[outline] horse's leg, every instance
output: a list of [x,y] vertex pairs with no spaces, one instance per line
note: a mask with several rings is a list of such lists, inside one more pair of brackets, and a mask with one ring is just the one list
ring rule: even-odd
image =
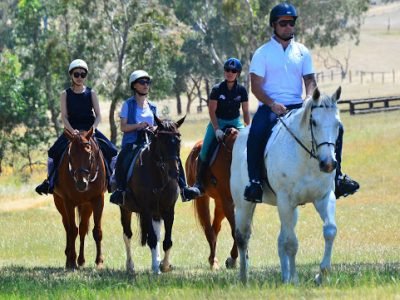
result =
[[210,205],[210,198],[207,194],[203,196],[198,198],[195,202],[195,207],[197,215],[209,245],[210,251],[209,257],[208,259],[211,269],[215,268],[214,264],[216,259],[215,255],[216,255],[215,251],[216,245],[216,235],[211,223],[210,210],[209,203]]
[[104,194],[101,194],[98,199],[97,199],[93,202],[92,203],[93,209],[93,213],[94,227],[92,231],[93,237],[95,241],[96,245],[96,257],[95,262],[98,269],[99,269],[103,268],[104,258],[102,254],[102,249],[101,245],[102,237],[102,231],[101,224],[104,205]]
[[134,264],[132,259],[131,246],[131,240],[132,236],[131,223],[132,212],[129,211],[121,207],[120,208],[121,218],[121,222],[123,229],[123,238],[125,246],[126,254],[126,268],[127,272],[133,274],[135,273]]
[[172,270],[172,266],[170,263],[169,259],[170,251],[172,247],[173,244],[172,239],[172,229],[174,221],[174,210],[173,210],[169,212],[168,212],[163,215],[165,232],[163,244],[164,257],[161,263],[161,271],[164,272],[168,272]]
[[235,235],[240,257],[240,278],[243,283],[247,283],[248,277],[248,245],[251,234],[251,226],[256,204],[248,202],[243,199],[241,199],[236,208],[235,220],[236,228]]
[[233,201],[232,199],[222,200],[224,211],[224,213],[229,223],[231,228],[231,232],[233,240],[233,245],[230,252],[230,257],[227,258],[225,262],[226,268],[231,269],[236,267],[236,263],[238,255],[238,250],[236,241],[235,236],[235,218]]
[[75,208],[72,206],[68,205],[68,200],[66,200],[65,203],[65,209],[67,217],[68,227],[67,234],[67,238],[66,257],[67,255],[66,264],[66,268],[69,269],[77,269],[77,265],[76,260],[77,257],[75,248],[75,244],[76,238],[78,234],[78,229],[75,222]]
[[331,260],[333,245],[337,230],[336,221],[335,223],[336,200],[332,191],[331,194],[322,201],[314,202],[314,205],[320,216],[324,224],[323,227],[323,234],[325,241],[325,246],[324,255],[320,265],[320,273],[316,275],[315,280],[317,284],[321,284],[324,276],[328,274],[331,268]]
[[298,241],[294,229],[296,225],[297,221],[297,208],[294,208],[289,205],[289,201],[283,201],[278,198],[278,210],[281,223],[281,230],[278,239],[278,251],[280,259],[282,276],[282,280],[285,284],[291,282],[296,283],[298,282],[298,278],[296,270],[295,260],[298,248]]
[[85,238],[88,232],[89,222],[90,217],[92,213],[92,208],[90,204],[83,204],[78,207],[78,211],[80,216],[79,230],[80,242],[80,246],[78,260],[78,266],[80,267],[84,266],[85,262],[84,251]]
[[215,199],[215,202],[214,217],[212,226],[214,234],[213,253],[212,252],[213,256],[212,258],[210,254],[209,262],[213,270],[217,270],[219,269],[219,265],[218,260],[216,257],[216,251],[217,241],[218,235],[221,229],[221,225],[222,221],[225,217],[225,216],[222,205],[222,200],[220,197],[219,199]]
[[57,209],[61,215],[62,216],[62,220],[66,235],[66,246],[65,251],[64,251],[68,262],[69,253],[70,253],[69,245],[68,241],[69,225],[70,227],[66,209],[65,208],[64,204],[63,199],[56,194],[53,194],[54,202]]
[[148,246],[149,246],[151,250],[152,260],[152,270],[154,274],[159,274],[161,273],[160,268],[160,250],[159,243],[161,235],[161,220],[157,220],[151,219],[148,238]]

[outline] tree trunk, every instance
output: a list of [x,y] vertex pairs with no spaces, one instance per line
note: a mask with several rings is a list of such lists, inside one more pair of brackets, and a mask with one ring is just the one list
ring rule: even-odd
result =
[[176,94],[177,106],[177,111],[178,115],[181,115],[182,113],[182,103],[181,99],[180,94],[179,92],[174,93]]

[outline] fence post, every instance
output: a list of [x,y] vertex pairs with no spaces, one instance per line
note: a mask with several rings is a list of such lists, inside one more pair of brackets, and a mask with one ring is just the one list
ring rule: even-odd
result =
[[333,70],[331,70],[331,81],[333,81],[334,73],[333,75]]
[[349,104],[350,108],[350,115],[354,115],[355,114],[354,111],[355,106],[354,103],[350,102]]
[[361,83],[362,85],[363,83],[363,78],[364,72],[362,71],[360,71]]
[[349,83],[353,82],[352,81],[352,75],[351,70],[349,70],[348,75],[349,79]]
[[371,72],[371,81],[374,82],[374,72]]
[[393,85],[395,82],[395,71],[393,68],[392,72],[393,76]]

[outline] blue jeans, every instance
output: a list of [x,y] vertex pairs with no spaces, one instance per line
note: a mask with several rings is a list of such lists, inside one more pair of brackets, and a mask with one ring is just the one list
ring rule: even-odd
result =
[[[200,159],[204,162],[209,162],[207,161],[211,158],[208,157],[213,154],[209,154],[210,149],[214,147],[217,143],[217,142],[213,126],[212,126],[211,122],[210,122],[207,127],[205,136],[204,137],[202,147],[199,155]],[[218,124],[219,128],[223,129],[229,126],[230,127],[234,127],[238,129],[240,129],[244,128],[244,126],[240,119],[241,118],[236,118],[232,120],[217,119]]]

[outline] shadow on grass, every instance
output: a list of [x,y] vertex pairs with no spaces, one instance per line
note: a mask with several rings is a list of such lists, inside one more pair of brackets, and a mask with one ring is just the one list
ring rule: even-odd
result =
[[[63,268],[45,267],[36,267],[30,268],[19,266],[0,267],[0,290],[3,295],[9,293],[27,294],[31,291],[52,290],[60,289],[73,291],[82,288],[99,290],[104,289],[120,289],[131,288],[148,290],[153,289],[159,289],[164,287],[205,289],[216,288],[223,289],[230,286],[241,284],[238,278],[238,270],[227,270],[223,269],[217,272],[199,269],[183,269],[178,268],[168,274],[155,275],[148,271],[138,271],[135,276],[129,275],[123,270],[108,269],[98,270],[87,268],[74,271],[68,271]],[[342,264],[334,265],[328,281],[324,284],[329,286],[342,287],[369,285],[400,284],[400,263],[371,264]],[[281,286],[280,271],[278,267],[269,267],[267,268],[250,268],[248,286],[270,288]],[[313,287],[314,283],[313,279],[318,270],[314,264],[298,266],[300,286]]]

